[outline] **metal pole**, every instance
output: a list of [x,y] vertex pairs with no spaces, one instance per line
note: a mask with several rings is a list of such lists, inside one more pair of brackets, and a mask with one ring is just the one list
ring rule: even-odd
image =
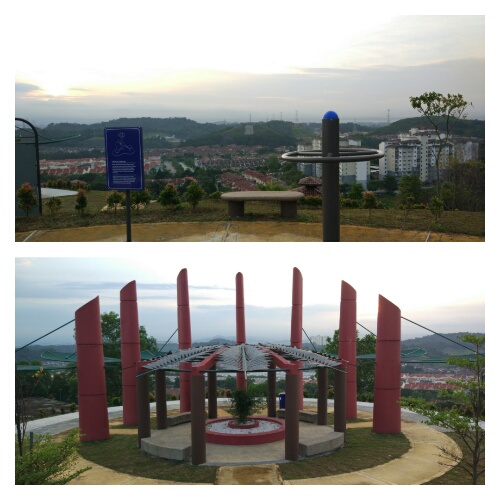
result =
[[[339,162],[323,163],[322,172],[322,199],[323,221],[323,242],[340,242],[340,220],[339,185]],[[328,111],[324,116],[322,122],[322,156],[335,158],[339,157],[339,119],[337,114],[333,111]]]
[[130,190],[126,190],[126,214],[127,236],[127,242],[131,242],[132,241],[131,230],[131,207]]

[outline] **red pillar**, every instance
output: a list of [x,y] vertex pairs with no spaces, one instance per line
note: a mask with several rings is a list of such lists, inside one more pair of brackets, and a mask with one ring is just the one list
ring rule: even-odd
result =
[[139,326],[136,287],[136,282],[132,281],[120,290],[120,325],[121,347],[122,383],[123,407],[123,424],[137,426],[137,406],[136,383],[136,363],[141,360]]
[[339,323],[339,350],[338,354],[340,359],[344,360],[344,366],[347,370],[347,389],[346,412],[346,418],[350,419],[357,418],[357,393],[356,370],[356,342],[357,338],[356,327],[356,290],[346,282],[342,281],[341,288],[340,320]]
[[[177,305],[178,327],[178,334],[179,350],[192,348],[189,297],[187,269],[183,269],[179,274],[177,280]],[[180,412],[187,412],[191,411],[191,404],[190,373],[180,371]],[[191,369],[189,363],[180,363],[179,368]]]
[[[239,272],[236,276],[236,341],[237,345],[246,343],[245,317],[244,302],[244,296],[243,275]],[[237,382],[237,389],[244,389],[248,386],[245,378],[245,374],[239,372],[236,374]]]
[[78,398],[79,414],[79,426],[81,434],[80,441],[96,441],[109,439],[109,425],[107,405],[107,398],[101,325],[99,297],[97,297],[76,311],[75,316],[75,332],[77,359]]
[[[303,301],[303,280],[302,275],[299,269],[295,268],[293,270],[292,301],[291,332],[290,346],[302,349],[302,329],[303,331],[302,323]],[[298,375],[299,379],[299,409],[303,410],[303,372],[299,371]],[[300,365],[300,362],[296,362]]]
[[380,434],[401,433],[401,409],[399,403],[401,392],[401,310],[382,296],[379,297],[377,328],[375,377],[373,424],[373,431]]

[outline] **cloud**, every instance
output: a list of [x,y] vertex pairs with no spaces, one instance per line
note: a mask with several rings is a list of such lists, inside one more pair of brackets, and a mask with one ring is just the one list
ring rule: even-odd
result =
[[15,92],[18,93],[28,93],[36,91],[40,91],[42,89],[38,86],[30,83],[19,82],[15,82]]

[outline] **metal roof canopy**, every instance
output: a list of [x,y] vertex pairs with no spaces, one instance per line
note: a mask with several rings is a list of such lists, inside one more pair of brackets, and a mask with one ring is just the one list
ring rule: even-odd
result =
[[[293,362],[301,361],[300,370],[309,370],[323,367],[337,369],[342,363],[328,356],[280,344],[266,345],[261,344],[255,345],[245,343],[233,346],[220,345],[199,347],[182,350],[147,363],[142,364],[143,369],[153,371],[159,370],[174,371],[227,372],[258,372],[285,371],[297,366]],[[180,367],[180,363],[193,363],[192,369]],[[274,369],[273,365],[279,367]]]

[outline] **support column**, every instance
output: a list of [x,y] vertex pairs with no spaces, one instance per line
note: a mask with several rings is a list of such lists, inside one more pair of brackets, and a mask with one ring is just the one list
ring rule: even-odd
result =
[[[245,315],[244,304],[244,296],[243,275],[239,271],[236,275],[236,342],[238,345],[246,343]],[[247,383],[244,373],[238,372],[236,374],[236,389],[246,389]]]
[[[208,384],[208,418],[217,418],[218,409],[217,408],[217,375],[215,371],[207,372]],[[215,370],[215,364],[212,369]]]
[[340,318],[339,325],[339,358],[344,361],[347,371],[346,417],[349,419],[357,418],[357,374],[356,369],[357,355],[356,344],[357,340],[356,323],[356,290],[346,282],[342,281],[341,290]]
[[[291,329],[291,336],[290,345],[299,349],[303,348],[302,339],[302,330],[303,294],[303,280],[301,272],[298,268],[294,268],[293,271],[292,306]],[[303,371],[298,372],[300,388],[299,389],[299,409],[303,410]],[[301,362],[297,362],[297,363],[300,368]]]
[[299,392],[301,385],[299,375],[298,373],[286,373],[286,399],[285,422],[285,459],[288,460],[295,461],[299,459]]
[[379,304],[377,324],[374,401],[373,422],[373,431],[380,434],[401,433],[401,409],[399,402],[401,395],[401,313],[399,308],[379,294]]
[[335,370],[334,375],[334,431],[344,433],[344,444],[346,441],[346,396],[347,376],[343,366],[340,370]]
[[145,374],[138,370],[136,378],[137,402],[138,438],[138,447],[141,448],[141,442],[142,438],[151,437],[150,416],[149,387],[149,374]]
[[109,423],[107,405],[107,397],[100,313],[99,297],[96,297],[75,312],[75,333],[77,360],[78,398],[79,406],[79,426],[81,433],[80,441],[96,441],[109,439]]
[[[183,269],[179,274],[177,280],[177,302],[178,324],[178,332],[179,350],[192,348],[189,298],[188,282],[187,269]],[[190,375],[189,371],[186,372],[182,371],[179,373],[180,383],[180,412],[187,412],[191,411],[190,380]],[[180,363],[178,368],[183,369],[190,370],[190,363]]]
[[318,391],[317,402],[317,425],[327,425],[327,410],[328,388],[328,368],[322,367],[317,369],[317,387]]
[[123,407],[123,421],[124,425],[137,425],[136,380],[135,382],[136,369],[135,364],[141,360],[139,325],[136,286],[136,282],[132,281],[120,290],[120,330],[121,352],[122,385]]
[[157,426],[157,430],[166,429],[167,427],[167,413],[166,390],[166,381],[165,372],[162,370],[155,370],[155,394],[156,404]]
[[192,460],[192,465],[199,465],[206,462],[206,446],[205,423],[205,397],[204,376],[199,374],[191,374],[191,438]]
[[[267,416],[275,418],[276,416],[276,371],[269,371],[267,375],[268,379],[267,398]],[[271,368],[275,368],[274,364]]]

